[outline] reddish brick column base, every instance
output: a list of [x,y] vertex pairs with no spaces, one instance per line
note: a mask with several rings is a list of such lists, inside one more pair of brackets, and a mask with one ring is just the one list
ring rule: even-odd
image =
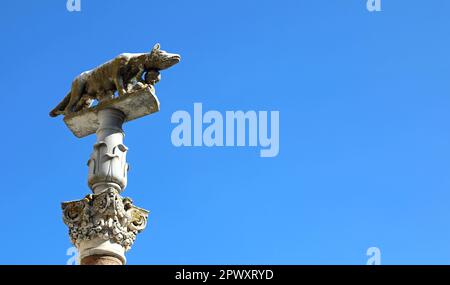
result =
[[123,265],[121,260],[118,258],[112,256],[100,255],[91,255],[93,256],[88,256],[82,259],[80,263],[82,265]]

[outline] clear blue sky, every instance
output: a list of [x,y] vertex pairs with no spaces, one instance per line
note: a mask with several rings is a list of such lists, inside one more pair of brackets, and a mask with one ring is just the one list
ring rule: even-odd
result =
[[[151,210],[148,228],[140,234],[133,248],[127,255],[129,264],[365,264],[367,247],[380,247],[383,264],[450,264],[450,16],[450,2],[446,0],[417,1],[382,0],[382,13],[368,13],[365,0],[253,1],[153,1],[83,0],[81,13],[68,13],[65,1],[2,1],[0,12],[0,70],[2,119],[2,171],[0,264],[66,264],[66,249],[71,246],[61,215],[60,202],[81,198],[88,194],[86,162],[91,152],[95,137],[76,139],[60,119],[48,118],[48,113],[69,90],[72,79],[81,72],[104,62],[123,52],[146,52],[158,41],[165,50],[182,54],[182,63],[163,73],[156,90],[161,103],[161,112],[125,125],[131,168],[128,187],[123,195],[132,197],[136,205]],[[278,110],[280,114],[280,154],[274,158],[260,158],[258,149],[249,147],[235,148],[175,148],[171,142],[171,114],[177,110],[192,111],[194,102],[202,102],[204,110]]]

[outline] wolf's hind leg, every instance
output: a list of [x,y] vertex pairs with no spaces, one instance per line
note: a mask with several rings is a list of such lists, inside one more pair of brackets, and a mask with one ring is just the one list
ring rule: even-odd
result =
[[72,84],[71,93],[69,102],[66,107],[64,111],[66,115],[71,113],[74,112],[74,108],[78,103],[81,98],[83,91],[84,84],[82,87],[81,85],[83,84],[79,84],[78,80],[75,80]]
[[77,103],[74,107],[73,110],[75,112],[91,107],[91,106],[93,102],[93,96],[92,96],[89,94],[84,94]]

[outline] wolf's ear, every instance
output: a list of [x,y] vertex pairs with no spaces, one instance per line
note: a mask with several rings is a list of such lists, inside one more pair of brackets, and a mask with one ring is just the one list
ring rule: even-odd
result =
[[156,43],[153,48],[152,51],[157,50],[161,49],[160,48],[160,44],[158,43]]

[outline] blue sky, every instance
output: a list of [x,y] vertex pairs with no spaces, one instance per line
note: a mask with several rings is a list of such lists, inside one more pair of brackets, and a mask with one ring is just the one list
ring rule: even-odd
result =
[[[60,202],[82,198],[89,193],[86,163],[96,137],[74,138],[60,118],[48,118],[48,113],[69,90],[72,79],[81,72],[104,62],[123,52],[146,52],[158,41],[165,50],[183,55],[180,64],[162,73],[162,80],[156,87],[161,106],[161,112],[129,123],[125,127],[130,164],[129,183],[124,195],[132,197],[136,205],[151,210],[149,224],[127,255],[129,264],[366,264],[366,250],[373,246],[380,247],[382,264],[450,264],[450,80],[450,36],[449,0],[420,1],[382,0],[382,12],[368,13],[365,0],[207,1],[82,0],[82,12],[68,13],[65,1],[2,1],[0,12],[1,45],[0,51],[2,94],[0,98],[2,109],[2,208],[0,264],[66,264],[66,251],[71,245],[61,217]],[[169,121],[174,111],[185,110],[192,114],[194,102],[201,102],[205,110],[280,111],[280,153],[275,158],[261,158],[257,147],[173,147],[170,137],[174,125]]]

